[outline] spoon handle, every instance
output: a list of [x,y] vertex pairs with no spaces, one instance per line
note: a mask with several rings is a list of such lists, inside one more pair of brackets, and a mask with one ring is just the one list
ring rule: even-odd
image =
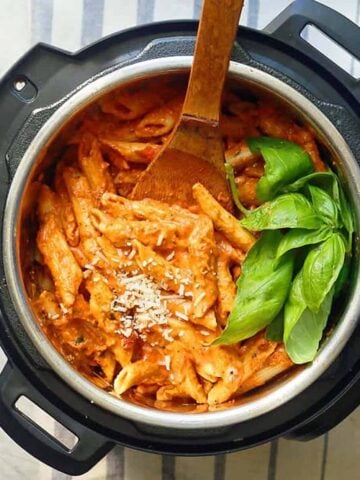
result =
[[237,31],[240,14],[245,0],[204,0],[195,49],[193,65],[191,70],[188,88],[181,116],[194,117],[205,120],[217,125],[219,120],[220,103],[225,79],[235,36]]

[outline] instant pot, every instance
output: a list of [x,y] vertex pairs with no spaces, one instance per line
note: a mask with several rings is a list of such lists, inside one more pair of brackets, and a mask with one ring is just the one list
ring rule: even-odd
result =
[[[252,447],[280,436],[300,440],[308,440],[324,433],[335,426],[360,404],[360,289],[358,241],[356,236],[350,287],[344,295],[340,320],[313,363],[250,395],[230,409],[203,414],[162,412],[122,401],[98,389],[76,373],[54,349],[41,332],[28,306],[19,265],[19,237],[21,233],[21,214],[29,186],[51,141],[65,123],[81,109],[111,89],[135,80],[168,73],[181,74],[189,71],[195,42],[197,22],[184,21],[153,24],[125,31],[107,38],[73,55],[40,44],[35,47],[10,70],[0,83],[0,198],[2,227],[0,269],[0,342],[9,360],[0,375],[0,426],[22,447],[40,460],[61,471],[74,475],[86,472],[117,444],[152,452],[181,455],[214,455]],[[336,160],[337,168],[352,203],[359,229],[360,201],[360,83],[304,40],[300,34],[307,25],[314,25],[356,57],[360,43],[360,29],[344,17],[311,0],[297,0],[262,31],[239,27],[229,71],[229,80],[251,89],[275,96],[315,129],[327,155]],[[16,403],[21,396],[27,397],[78,437],[76,446],[69,450],[17,409]]]

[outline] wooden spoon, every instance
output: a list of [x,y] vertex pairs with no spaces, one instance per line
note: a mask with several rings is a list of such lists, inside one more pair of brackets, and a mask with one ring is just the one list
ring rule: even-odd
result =
[[191,73],[181,116],[167,143],[140,178],[131,195],[133,199],[151,198],[188,207],[195,203],[192,193],[193,184],[201,182],[225,208],[232,210],[232,203],[224,168],[224,150],[219,128],[219,118],[223,88],[232,49],[244,0],[204,0]]

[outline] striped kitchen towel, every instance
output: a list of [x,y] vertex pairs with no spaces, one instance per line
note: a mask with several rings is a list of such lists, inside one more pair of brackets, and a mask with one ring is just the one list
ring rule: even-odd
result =
[[[92,470],[79,478],[86,480],[239,480],[339,480],[355,480],[360,478],[360,409],[329,434],[307,443],[290,442],[282,439],[244,452],[218,456],[189,458],[160,456],[117,447]],[[35,43],[44,42],[72,52],[118,30],[159,20],[199,18],[202,0],[0,0],[0,78],[9,67]],[[20,448],[0,430],[0,480],[71,480],[69,476],[60,473],[38,462]],[[262,28],[287,6],[291,4],[291,0],[247,0],[240,23],[256,28]],[[360,0],[322,0],[328,5],[360,24]],[[68,435],[49,417],[32,406],[27,413],[59,439],[65,441]],[[355,76],[360,76],[359,62],[332,48],[332,58]],[[307,39],[318,44],[323,41],[319,33],[309,31]],[[0,350],[0,371],[5,362],[5,357]]]

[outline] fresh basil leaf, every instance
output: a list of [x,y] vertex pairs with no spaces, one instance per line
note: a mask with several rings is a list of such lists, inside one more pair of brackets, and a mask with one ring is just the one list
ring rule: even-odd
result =
[[235,180],[234,170],[233,166],[229,163],[225,162],[224,167],[225,165],[225,170],[227,179],[229,184],[233,200],[236,206],[240,212],[247,216],[249,212],[242,204],[240,201],[239,195]]
[[[306,186],[310,184],[319,186],[329,193],[333,191],[333,187],[335,175],[330,171],[325,172],[315,172],[300,178],[294,182],[283,187],[280,192],[287,193],[297,192],[301,190]],[[333,199],[336,200],[336,198]]]
[[291,330],[288,334],[285,343],[285,347],[288,354],[292,361],[297,364],[301,364],[309,362],[315,358],[331,309],[333,297],[333,288],[326,296],[320,306],[319,310],[316,314],[308,308],[305,308]]
[[306,308],[306,304],[303,293],[303,271],[301,270],[296,276],[292,283],[288,298],[285,304],[284,309],[284,342],[286,342],[293,328]]
[[247,140],[248,146],[252,152],[261,154],[265,162],[265,167],[264,174],[258,182],[256,192],[258,199],[262,202],[270,200],[274,198],[282,187],[313,171],[313,167],[310,156],[303,148],[296,144],[282,139],[267,137],[260,137],[258,138],[251,138]]
[[284,318],[283,309],[275,318],[270,324],[267,328],[265,334],[265,338],[268,340],[276,342],[282,342],[283,338],[284,324]]
[[311,196],[312,204],[315,210],[319,216],[323,219],[323,222],[336,228],[338,225],[338,208],[331,196],[327,194],[324,190],[318,187],[313,185],[309,185],[308,188]]
[[263,234],[249,252],[242,266],[242,273],[237,282],[237,293],[233,308],[229,316],[227,326],[220,337],[213,344],[232,344],[252,336],[267,326],[276,316],[280,311],[287,297],[291,282],[294,262],[294,255],[290,252],[282,257],[279,262],[276,258],[276,251],[282,237],[279,231],[263,232]]
[[340,192],[341,186],[340,188],[339,180],[335,173],[331,171],[331,173],[333,177],[333,183],[329,182],[325,182],[325,183],[324,187],[320,187],[322,188],[329,194],[336,204],[339,211],[339,213],[341,208],[340,205]]
[[334,285],[334,298],[337,298],[343,289],[348,280],[350,275],[351,267],[350,256],[346,254],[344,263],[341,269],[338,277]]
[[290,194],[285,194],[278,197],[274,200],[265,204],[250,212],[248,216],[240,221],[241,225],[248,229],[257,231],[278,229],[285,228],[292,228],[315,229],[322,227],[323,223],[321,219],[316,213],[312,206],[305,196],[299,193],[294,193]]
[[305,186],[314,185],[322,189],[330,196],[340,212],[340,219],[348,233],[347,251],[351,250],[351,242],[354,229],[354,219],[353,212],[349,203],[347,200],[338,178],[335,173],[330,170],[326,172],[316,172],[301,178],[293,183],[282,188],[281,191],[285,193],[296,192],[302,190]]
[[353,213],[350,202],[347,201],[345,194],[342,188],[339,185],[339,203],[340,207],[339,207],[341,219],[343,224],[345,228],[348,233],[347,238],[347,251],[350,251],[352,246],[352,238],[354,231],[354,218]]
[[343,238],[340,233],[334,233],[328,239],[310,251],[305,260],[303,268],[303,293],[306,304],[310,310],[317,312],[325,297],[333,286],[339,274],[344,262],[345,254],[345,246]]
[[278,258],[285,253],[290,250],[299,248],[304,246],[316,244],[326,240],[333,234],[331,230],[328,226],[324,226],[317,230],[293,229],[287,232],[282,239],[279,245],[276,256]]

